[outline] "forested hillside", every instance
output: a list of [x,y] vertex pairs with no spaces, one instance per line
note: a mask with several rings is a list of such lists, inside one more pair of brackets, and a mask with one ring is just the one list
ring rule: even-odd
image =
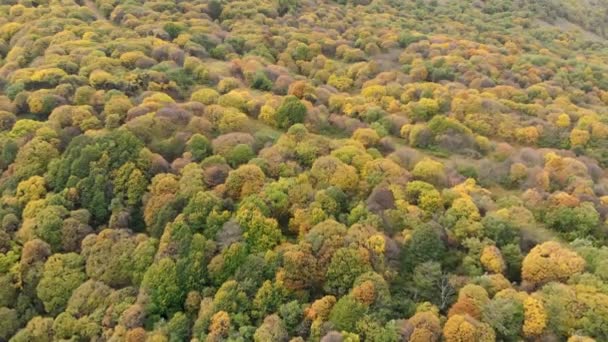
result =
[[196,341],[344,342],[608,341],[608,0],[233,0],[0,0],[0,342],[93,341],[161,342]]

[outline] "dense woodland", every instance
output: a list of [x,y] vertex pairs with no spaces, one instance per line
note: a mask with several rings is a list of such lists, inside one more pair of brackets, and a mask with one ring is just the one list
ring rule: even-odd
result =
[[608,0],[181,0],[0,0],[0,341],[23,342],[70,341],[176,342],[180,341],[339,342],[608,341],[608,45]]

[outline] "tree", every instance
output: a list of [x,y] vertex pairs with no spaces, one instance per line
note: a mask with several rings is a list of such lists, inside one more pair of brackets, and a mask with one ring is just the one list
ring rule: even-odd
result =
[[281,283],[273,282],[266,280],[258,290],[255,296],[253,303],[254,313],[257,317],[261,318],[273,312],[276,312],[280,304],[285,301],[288,295],[288,291]]
[[255,157],[255,153],[249,145],[243,144],[239,144],[234,147],[227,153],[226,158],[227,162],[233,167],[237,167],[242,164],[247,163],[251,159]]
[[54,254],[45,263],[41,279],[36,289],[38,297],[42,300],[46,312],[52,315],[56,315],[64,310],[73,291],[77,288],[85,281],[86,277],[84,270],[84,259],[79,255],[75,253],[68,253],[66,254]]
[[206,340],[209,341],[221,341],[227,337],[231,327],[231,322],[230,317],[228,313],[224,311],[219,311],[213,315],[209,328],[209,334]]
[[576,207],[558,206],[549,210],[546,216],[546,222],[549,227],[561,233],[570,240],[573,240],[577,238],[583,238],[593,233],[594,229],[598,227],[600,220],[599,215],[591,202],[585,202]]
[[334,186],[346,192],[355,190],[358,185],[358,181],[359,179],[355,168],[342,162],[342,161],[334,157],[326,156],[315,160],[310,171],[311,177],[316,183],[317,187],[321,188],[325,188],[330,186]]
[[86,259],[86,271],[88,276],[93,279],[101,281],[111,286],[118,287],[126,286],[131,284],[131,277],[134,270],[134,263],[138,261],[135,257],[135,251],[138,245],[136,237],[132,236],[128,231],[119,229],[105,229],[97,235],[90,235],[86,237],[82,244],[82,254]]
[[421,299],[430,301],[435,304],[441,309],[446,309],[455,293],[454,289],[448,279],[449,275],[443,272],[440,263],[435,261],[428,261],[417,265],[414,269],[413,278],[413,282],[415,289],[415,295],[417,300]]
[[344,248],[340,248],[333,255],[326,274],[325,289],[327,292],[338,295],[343,295],[349,291],[355,279],[366,272],[370,271],[371,269],[369,262],[369,253],[365,249]]
[[276,115],[276,119],[278,127],[284,129],[288,128],[294,124],[303,122],[305,118],[307,111],[306,107],[297,97],[292,95],[288,95],[288,96],[284,98],[282,103],[277,110]]
[[506,266],[500,251],[495,245],[489,245],[484,247],[481,253],[480,260],[481,263],[486,270],[493,273],[501,273],[505,271]]
[[585,260],[575,252],[563,247],[558,242],[550,241],[534,247],[523,260],[522,273],[522,279],[534,285],[540,285],[552,281],[559,281],[566,280],[573,275],[583,271],[585,267]]
[[220,0],[211,0],[208,4],[208,11],[212,19],[216,20],[219,19],[223,9],[223,2]]
[[425,341],[434,342],[438,341],[441,335],[441,327],[439,319],[435,313],[428,311],[421,311],[423,312],[418,312],[413,316],[408,319],[407,323],[408,331],[411,332],[408,341],[417,342],[421,342]]
[[329,320],[334,326],[338,330],[351,332],[355,331],[356,323],[364,316],[367,311],[367,306],[364,304],[359,302],[350,296],[343,296],[333,307],[329,315]]
[[40,138],[34,138],[22,147],[19,150],[15,158],[15,173],[14,175],[17,180],[23,180],[32,176],[41,175],[47,170],[47,167],[52,160],[58,157],[59,153],[55,146],[48,142]]
[[246,164],[246,165],[242,165],[237,169],[230,172],[226,181],[226,189],[228,194],[235,199],[241,199],[251,194],[259,192],[263,187],[265,179],[265,175],[258,165]]
[[182,304],[186,294],[179,281],[180,278],[177,272],[177,268],[175,263],[172,259],[165,257],[150,266],[144,276],[141,286],[150,296],[150,312],[167,317],[171,314],[178,311]]
[[49,317],[44,317],[36,316],[31,319],[23,329],[19,330],[11,340],[13,342],[49,342],[53,341],[53,319]]
[[285,342],[288,340],[289,336],[288,332],[281,318],[278,315],[274,314],[265,318],[262,324],[255,332],[253,337],[255,342],[263,342],[267,341],[272,342]]
[[169,342],[175,342],[187,340],[190,334],[190,323],[188,317],[182,312],[177,312],[171,318],[167,324],[167,329],[169,333]]
[[252,253],[264,252],[273,248],[283,239],[281,231],[276,220],[272,218],[266,218],[261,212],[257,211],[246,221],[241,221],[240,223],[244,230],[243,236],[249,248]]
[[108,302],[108,299],[111,295],[113,290],[104,283],[92,280],[88,280],[74,290],[68,302],[65,312],[77,317],[89,316],[106,310],[110,304],[114,304]]
[[571,131],[570,136],[570,144],[574,147],[581,147],[586,145],[589,141],[591,136],[589,132],[587,130],[583,130],[575,128]]
[[23,181],[19,183],[17,187],[16,196],[21,205],[24,205],[33,200],[37,200],[43,198],[46,194],[45,181],[43,177],[39,176],[33,176],[28,179]]
[[412,172],[413,176],[418,179],[438,186],[445,185],[447,180],[445,172],[445,168],[443,164],[439,162],[426,158],[416,164]]
[[526,337],[535,337],[541,335],[545,328],[547,324],[547,315],[544,308],[543,303],[539,299],[529,296],[524,299],[523,305],[524,313],[524,320],[523,331]]
[[411,116],[414,121],[428,121],[439,112],[440,107],[438,102],[434,99],[426,98],[421,98],[418,102],[413,104],[411,111]]
[[448,313],[449,317],[456,315],[465,315],[478,320],[481,319],[482,308],[490,301],[487,291],[479,285],[468,284],[461,288],[458,294],[458,299],[450,309]]
[[513,298],[499,298],[495,297],[482,308],[482,321],[490,325],[495,330],[497,337],[507,341],[517,341],[524,322],[524,307],[521,302]]
[[478,322],[478,321],[468,316],[458,315],[453,315],[447,321],[443,329],[443,335],[446,342],[456,342],[471,341],[490,342],[496,340],[495,334],[492,328],[487,324]]
[[202,134],[196,133],[189,139],[186,145],[186,151],[189,151],[192,155],[193,160],[198,162],[203,160],[205,158],[210,155],[211,151],[211,145],[208,139]]
[[18,314],[16,310],[5,307],[0,307],[0,339],[4,340],[8,340],[19,328],[20,322]]
[[370,128],[358,128],[353,134],[353,139],[362,143],[366,147],[370,147],[375,145],[379,142],[380,138],[378,134],[374,129]]
[[409,270],[413,270],[415,266],[427,261],[441,260],[444,254],[445,246],[443,242],[440,238],[436,230],[429,224],[425,224],[413,230],[410,241],[404,247],[402,253],[402,264],[405,269]]
[[36,224],[35,229],[35,235],[51,245],[52,249],[56,251],[61,249],[62,235],[61,237],[63,221],[68,212],[63,206],[51,205],[40,210],[36,215],[35,220]]

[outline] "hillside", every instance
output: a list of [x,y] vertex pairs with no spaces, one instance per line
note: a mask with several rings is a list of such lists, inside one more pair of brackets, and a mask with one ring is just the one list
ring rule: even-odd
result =
[[0,342],[86,341],[169,342],[185,341],[328,342],[608,341],[608,0],[540,0],[234,0],[0,0]]

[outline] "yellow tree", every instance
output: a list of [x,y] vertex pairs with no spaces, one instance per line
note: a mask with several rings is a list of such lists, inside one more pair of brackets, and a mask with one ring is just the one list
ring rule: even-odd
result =
[[481,265],[489,272],[494,273],[502,273],[505,269],[506,266],[500,251],[496,246],[492,245],[488,245],[483,248],[480,258]]
[[552,281],[560,281],[567,280],[570,276],[583,271],[585,267],[585,260],[575,252],[563,247],[557,242],[553,241],[549,241],[534,247],[523,260],[522,271],[522,276],[523,280],[535,285],[543,284]]
[[542,302],[539,300],[531,296],[529,296],[524,299],[523,303],[524,307],[524,320],[523,331],[525,336],[532,338],[540,335],[544,330],[547,324],[547,315]]
[[454,315],[449,318],[443,329],[443,333],[445,342],[494,342],[496,338],[494,330],[487,324],[478,321],[467,315]]

